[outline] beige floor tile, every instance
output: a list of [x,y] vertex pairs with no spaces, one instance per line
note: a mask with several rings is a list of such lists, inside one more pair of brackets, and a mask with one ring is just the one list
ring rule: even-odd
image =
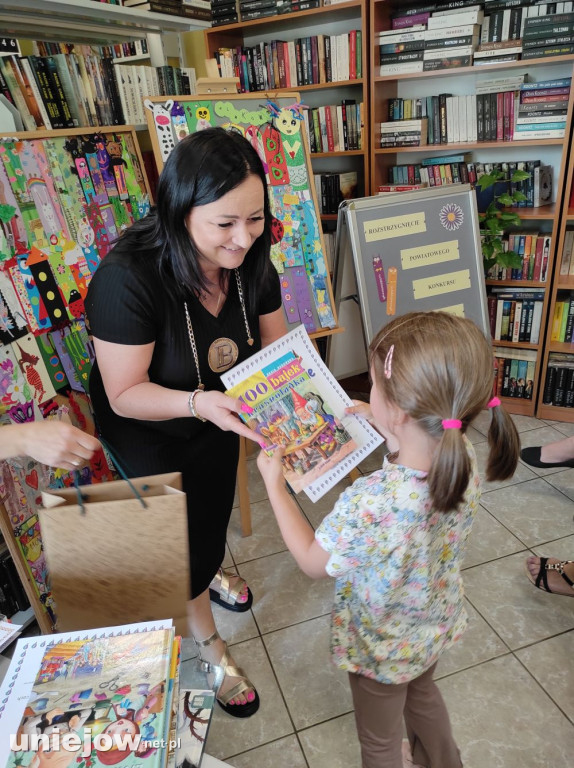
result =
[[574,560],[574,535],[571,535],[552,541],[546,543],[532,548],[535,554],[539,556],[555,557],[564,560]]
[[525,573],[525,553],[519,553],[489,563],[465,570],[464,575],[465,592],[468,599],[506,644],[513,650],[547,638],[574,627],[574,617],[573,604],[568,600],[560,596],[549,595],[533,588]]
[[361,768],[360,748],[356,732],[354,714],[348,714],[303,731],[299,735],[303,748],[306,757],[310,768]]
[[485,409],[480,412],[476,419],[472,423],[472,427],[487,437],[491,422],[491,414],[489,409]]
[[331,663],[329,647],[330,631],[330,617],[322,617],[265,635],[263,639],[295,726],[299,730],[340,715],[352,710],[352,703],[347,674],[338,669]]
[[547,479],[550,484],[570,499],[574,500],[574,469],[563,469]]
[[298,503],[305,513],[311,524],[315,529],[323,519],[333,508],[340,495],[345,489],[351,485],[350,479],[348,478],[340,482],[332,489],[314,504],[305,494],[300,494],[297,498]]
[[[252,610],[244,612],[234,612],[224,608],[212,602],[211,604],[216,626],[221,636],[229,643],[238,643],[258,636],[258,630]],[[254,594],[254,602],[257,598],[255,592]]]
[[516,653],[518,658],[541,685],[549,696],[574,724],[574,667],[571,662],[574,652],[574,630],[521,650]]
[[261,633],[269,632],[316,617],[330,613],[334,592],[334,584],[332,579],[313,580],[302,573],[289,552],[285,552],[251,561],[242,565],[241,572],[247,580],[256,596],[252,609]]
[[469,426],[466,431],[466,435],[471,442],[471,443],[475,444],[483,442],[488,438],[484,434],[477,429],[472,426]]
[[441,656],[435,677],[438,679],[510,652],[508,648],[472,606],[466,600],[466,607],[469,619],[466,631],[462,637]]
[[564,436],[574,436],[574,423],[561,422],[557,421],[549,420],[543,420],[548,424],[552,426]]
[[536,474],[528,467],[521,462],[519,462],[516,470],[513,476],[507,480],[490,482],[486,480],[485,470],[488,456],[488,442],[479,443],[474,446],[476,454],[483,492],[485,492],[517,484],[536,477]]
[[230,761],[235,768],[307,768],[307,764],[296,736],[291,735],[245,753],[233,756]]
[[[249,458],[247,463],[248,467],[248,485],[251,504],[267,498],[267,492],[256,463],[256,456],[260,448],[256,448],[255,454]],[[233,506],[238,506],[239,502],[238,494],[236,489]]]
[[484,493],[481,498],[481,505],[485,508],[515,536],[528,547],[574,533],[574,503],[564,495],[550,485],[551,480],[536,479],[510,487]]
[[282,537],[273,511],[267,499],[251,503],[252,535],[245,537],[241,536],[239,506],[233,509],[227,537],[227,542],[233,556],[235,563],[239,565],[245,561],[286,550],[285,544]]
[[536,418],[527,416],[512,414],[511,417],[514,422],[518,432],[521,433],[531,430],[536,429],[540,427],[540,421]]
[[554,766],[569,766],[574,752],[574,727],[547,696],[517,660],[511,656],[504,656],[440,681],[439,686],[447,704],[456,740],[460,747],[465,768],[550,768]]
[[484,507],[479,507],[468,539],[466,553],[464,558],[463,567],[466,568],[526,549],[524,544],[514,536],[494,517]]
[[[256,714],[248,718],[236,718],[229,715],[216,704],[205,749],[211,755],[222,760],[234,755],[257,747],[293,733],[293,728],[261,639],[257,638],[231,647],[231,651],[235,661],[246,673],[257,689],[261,700],[261,706]],[[179,683],[183,687],[203,687],[206,678],[199,668],[197,661],[193,659],[182,664]]]
[[[522,448],[541,446],[563,439],[564,435],[552,426],[543,426],[520,434]],[[542,468],[525,465],[539,476],[544,476],[561,471],[561,468]]]

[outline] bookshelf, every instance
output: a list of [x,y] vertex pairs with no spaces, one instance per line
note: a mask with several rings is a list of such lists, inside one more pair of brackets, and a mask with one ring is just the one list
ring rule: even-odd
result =
[[[353,0],[346,2],[323,6],[310,10],[246,21],[240,23],[213,27],[204,31],[207,56],[212,59],[219,48],[234,48],[238,46],[248,46],[279,40],[289,42],[305,36],[344,34],[355,28],[362,31],[362,78],[344,81],[326,82],[309,85],[293,85],[286,90],[299,92],[303,103],[310,107],[320,107],[340,103],[344,99],[353,99],[364,104],[364,124],[362,134],[362,149],[333,152],[310,153],[314,174],[356,171],[358,178],[358,196],[367,195],[370,188],[370,176],[368,142],[368,108],[367,0]],[[337,214],[321,214],[324,229],[336,225]],[[279,95],[281,91],[274,90],[266,92],[267,96]]]
[[92,0],[4,0],[0,5],[0,26],[3,35],[11,37],[92,44],[107,44],[146,38],[152,66],[162,66],[167,64],[163,38],[167,35],[176,34],[179,45],[179,58],[185,63],[185,52],[179,37],[184,32],[207,29],[209,22],[143,11],[132,8],[93,2]]
[[[553,322],[556,304],[560,300],[568,300],[574,296],[574,274],[561,274],[562,255],[564,251],[567,233],[574,231],[574,207],[571,202],[574,191],[574,172],[572,152],[569,151],[566,171],[564,175],[564,185],[563,204],[559,220],[556,255],[554,266],[544,344],[541,372],[541,385],[539,390],[536,414],[539,418],[561,421],[574,422],[574,408],[555,405],[550,402],[545,402],[545,388],[549,366],[549,362],[556,353],[563,356],[572,355],[571,357],[565,357],[565,361],[574,363],[574,347],[572,342],[558,341],[552,339],[553,331]],[[574,126],[571,125],[570,136],[566,146],[570,147],[572,140],[572,130]]]
[[[456,153],[470,153],[473,162],[491,163],[536,160],[553,167],[553,200],[551,204],[536,208],[517,208],[516,212],[522,217],[521,226],[508,231],[538,232],[553,239],[548,262],[548,279],[544,282],[513,280],[486,280],[487,293],[492,286],[540,288],[544,293],[539,343],[493,341],[494,346],[514,350],[530,350],[536,353],[536,365],[532,399],[503,397],[504,406],[512,413],[533,416],[542,416],[539,396],[544,378],[548,354],[545,350],[548,328],[549,311],[557,293],[551,281],[556,272],[556,254],[561,252],[559,238],[565,226],[561,227],[563,202],[568,200],[571,178],[566,185],[566,172],[570,142],[565,139],[546,139],[540,140],[461,142],[410,147],[380,148],[380,123],[388,121],[388,106],[390,100],[398,97],[408,99],[449,92],[454,96],[475,93],[476,85],[486,79],[528,73],[529,82],[533,82],[574,76],[574,56],[570,55],[534,59],[387,76],[379,75],[379,52],[377,33],[391,29],[391,14],[401,9],[401,3],[385,0],[370,0],[370,69],[371,73],[369,99],[371,106],[370,137],[371,194],[377,194],[379,185],[389,184],[389,168],[394,165],[419,163],[425,158]],[[574,92],[570,89],[565,137],[571,136]],[[553,408],[551,418],[564,419],[563,409]],[[570,224],[574,228],[574,214]]]

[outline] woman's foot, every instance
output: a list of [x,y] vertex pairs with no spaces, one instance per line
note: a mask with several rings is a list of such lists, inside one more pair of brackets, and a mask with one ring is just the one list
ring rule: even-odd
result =
[[214,690],[219,704],[229,714],[236,717],[249,717],[258,710],[260,701],[257,692],[241,668],[237,667],[227,649],[227,645],[216,631],[213,635],[205,640],[196,642],[200,652],[200,658],[209,677],[209,683]]
[[217,573],[209,587],[210,600],[229,610],[237,612],[245,612],[251,607],[253,600],[252,594],[244,579],[241,578],[238,574],[219,568]]
[[526,559],[527,576],[532,583],[541,590],[555,594],[574,597],[574,561],[561,561],[556,558],[550,558],[531,556]]
[[563,440],[540,447],[540,446],[526,448],[522,449],[520,456],[523,462],[532,466],[541,468],[564,467],[574,467],[574,459],[572,456],[572,449],[570,445],[565,445]]

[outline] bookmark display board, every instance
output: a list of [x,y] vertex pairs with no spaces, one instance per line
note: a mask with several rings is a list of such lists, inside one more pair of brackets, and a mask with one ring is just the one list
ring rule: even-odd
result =
[[[18,423],[68,415],[77,426],[92,432],[86,391],[94,354],[84,321],[84,301],[92,275],[123,230],[149,211],[149,190],[135,133],[127,126],[58,130],[10,134],[0,139],[0,422]],[[0,498],[7,513],[1,517],[10,526],[18,547],[11,551],[31,578],[23,583],[34,585],[36,601],[28,594],[36,612],[46,611],[52,621],[50,594],[36,514],[40,493],[46,482],[57,488],[73,484],[73,476],[63,471],[51,471],[46,476],[32,459],[3,463],[0,469]],[[114,479],[101,450],[81,472],[80,483],[85,484]]]
[[413,311],[446,311],[471,319],[489,336],[486,293],[475,195],[470,185],[459,185],[454,189],[427,189],[414,192],[383,195],[345,202],[339,209],[337,249],[335,264],[335,296],[341,300],[349,297],[341,295],[345,270],[352,255],[356,284],[365,341],[367,346],[378,331],[395,317]]
[[325,252],[301,105],[297,93],[268,97],[259,93],[231,96],[219,95],[146,99],[147,116],[156,162],[160,171],[176,143],[189,134],[213,126],[218,126],[241,133],[258,152],[266,171],[270,204],[273,217],[271,258],[280,276],[284,310],[289,330],[302,323],[312,337],[329,335],[338,330],[331,282],[324,256]]

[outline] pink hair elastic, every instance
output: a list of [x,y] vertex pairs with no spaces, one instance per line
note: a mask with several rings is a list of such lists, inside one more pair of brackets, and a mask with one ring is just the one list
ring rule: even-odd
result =
[[458,419],[442,419],[442,425],[445,430],[450,429],[460,429],[462,426],[462,421]]
[[493,408],[501,405],[501,402],[499,398],[495,396],[487,403],[487,408]]

